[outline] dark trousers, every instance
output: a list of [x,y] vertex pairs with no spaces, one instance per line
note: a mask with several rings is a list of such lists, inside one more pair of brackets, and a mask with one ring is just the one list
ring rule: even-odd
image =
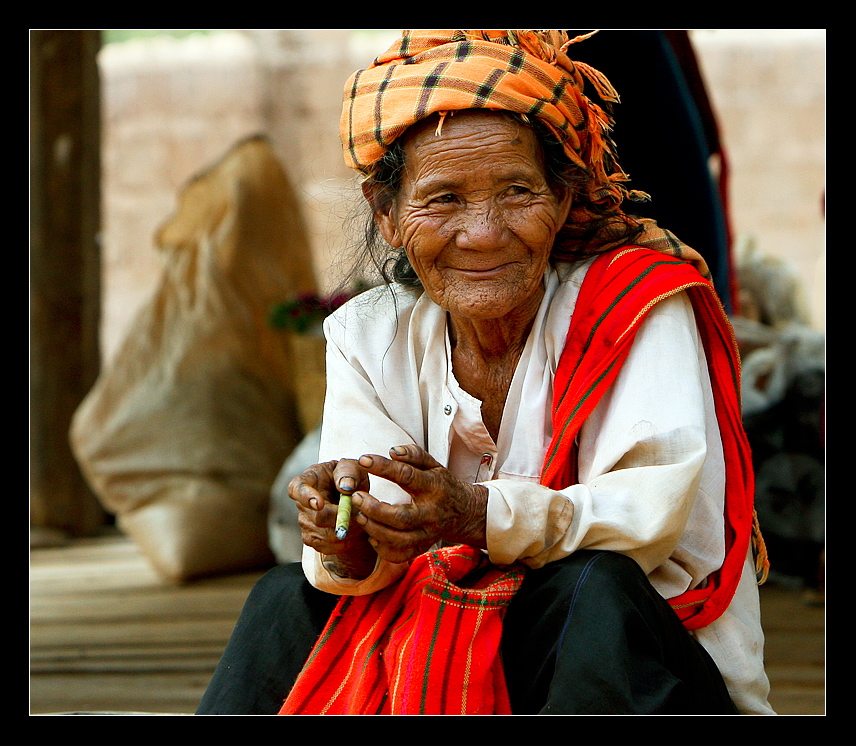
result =
[[[629,558],[611,552],[581,551],[538,570],[529,570],[504,619],[502,655],[513,713],[520,714],[737,714],[718,670],[705,650],[688,634],[667,603],[655,591],[637,564]],[[317,591],[306,582],[299,564],[278,566],[265,575],[252,590],[219,665],[197,710],[197,714],[275,714],[280,708],[335,605],[337,597]]]

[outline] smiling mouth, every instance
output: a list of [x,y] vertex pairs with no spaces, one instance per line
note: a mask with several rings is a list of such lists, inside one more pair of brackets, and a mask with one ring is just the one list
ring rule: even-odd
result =
[[457,273],[466,277],[474,279],[486,279],[501,274],[511,266],[509,262],[494,267],[486,268],[465,268],[457,267],[451,268]]

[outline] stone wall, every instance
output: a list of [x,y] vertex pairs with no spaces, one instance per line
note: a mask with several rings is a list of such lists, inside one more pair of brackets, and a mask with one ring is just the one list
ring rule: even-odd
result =
[[[389,33],[299,29],[232,31],[200,37],[135,41],[104,47],[99,60],[103,84],[103,222],[104,294],[103,357],[110,359],[131,317],[150,294],[159,273],[159,259],[153,241],[155,231],[172,213],[178,188],[245,136],[261,132],[269,135],[298,194],[321,288],[332,287],[340,275],[337,263],[352,240],[342,229],[357,202],[353,181],[341,162],[338,127],[342,85],[351,71],[365,65],[395,37]],[[739,238],[751,238],[761,251],[785,258],[795,266],[803,279],[815,326],[824,327],[823,294],[824,223],[820,208],[825,180],[825,32],[821,30],[694,31],[696,47],[720,123],[730,163],[732,224]]]

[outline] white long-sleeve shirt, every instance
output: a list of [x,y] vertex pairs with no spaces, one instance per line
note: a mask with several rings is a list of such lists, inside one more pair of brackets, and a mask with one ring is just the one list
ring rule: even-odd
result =
[[[545,294],[510,387],[496,443],[481,419],[481,403],[458,386],[453,373],[445,312],[417,290],[377,288],[350,301],[327,320],[327,387],[320,452],[320,461],[387,452],[394,445],[417,443],[461,479],[488,486],[487,551],[496,565],[520,561],[534,569],[585,547],[626,553],[639,563],[658,592],[668,599],[700,584],[723,563],[724,551],[724,460],[705,357],[688,298],[683,293],[657,304],[643,323],[618,376],[578,434],[578,483],[556,492],[539,484],[544,455],[551,439],[552,384],[579,289],[588,264],[547,270]],[[693,633],[719,666],[737,708],[744,713],[773,714],[767,702],[769,685],[763,666],[763,638],[752,557],[748,557],[733,603],[717,621]],[[373,574],[364,580],[342,579],[328,572],[320,555],[306,547],[302,564],[310,583],[330,593],[360,595],[384,588],[403,574],[406,566],[379,561]],[[370,491],[377,498],[394,504],[410,500],[398,486],[374,477]]]

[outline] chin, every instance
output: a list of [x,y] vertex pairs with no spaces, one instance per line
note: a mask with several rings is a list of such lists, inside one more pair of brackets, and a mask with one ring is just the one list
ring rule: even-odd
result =
[[514,302],[502,298],[493,293],[481,298],[465,300],[457,299],[453,302],[448,303],[443,306],[451,315],[476,321],[485,321],[503,318],[513,313],[519,305],[519,298]]

